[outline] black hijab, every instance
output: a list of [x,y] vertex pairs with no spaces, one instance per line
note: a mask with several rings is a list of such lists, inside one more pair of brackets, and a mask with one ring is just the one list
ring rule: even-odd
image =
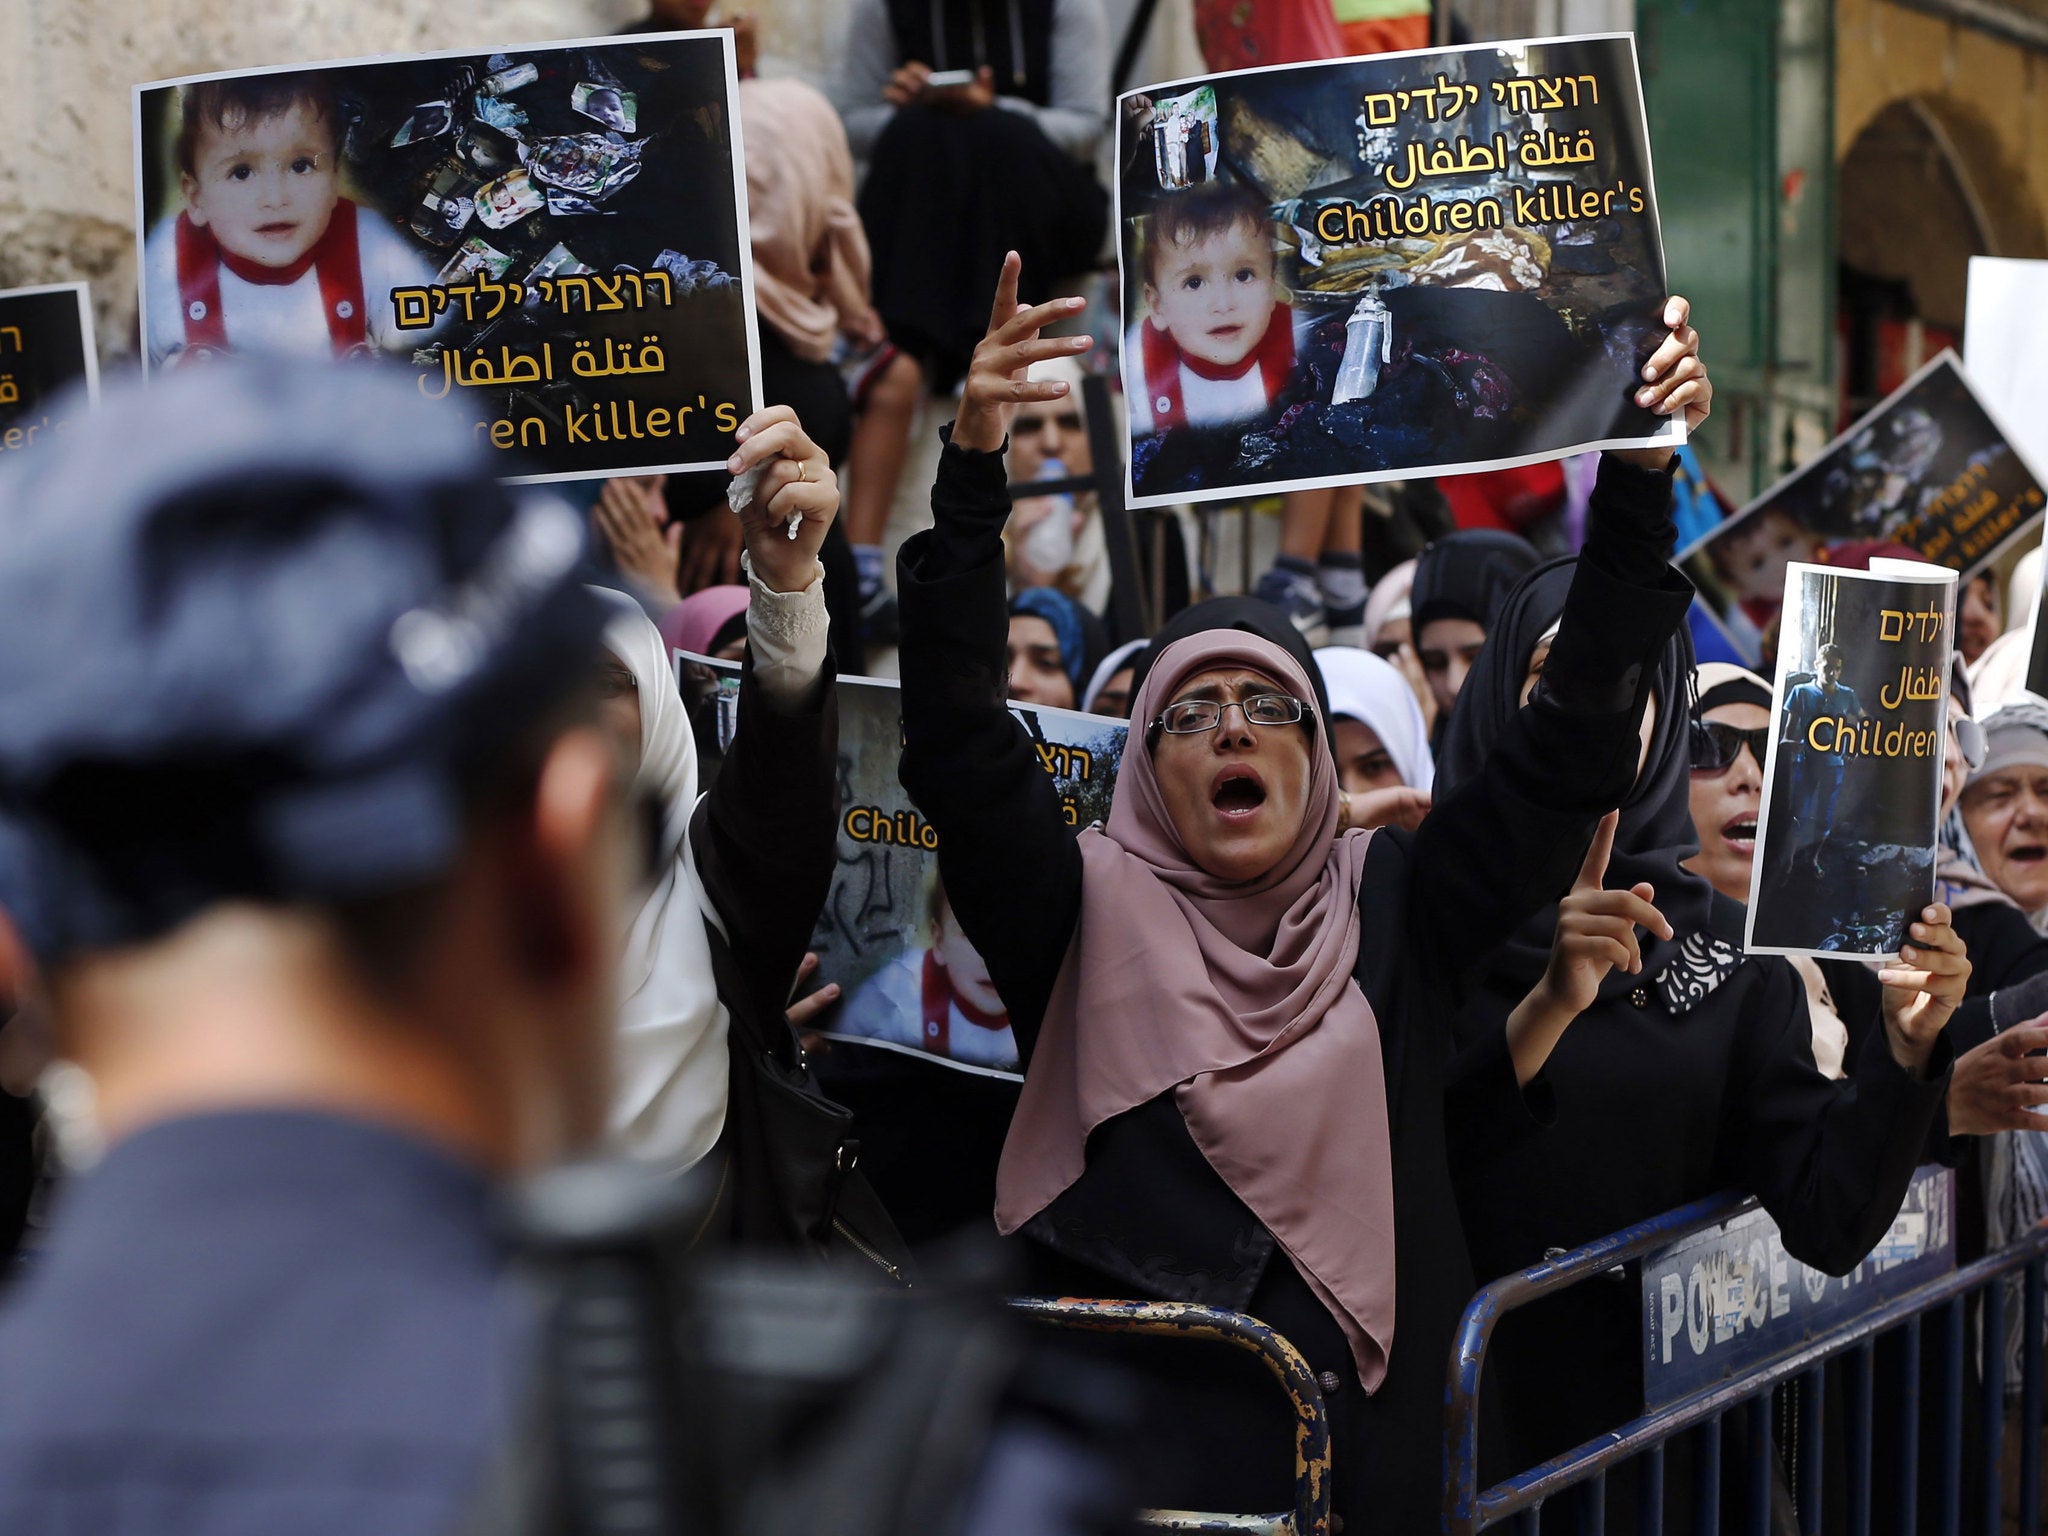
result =
[[[1690,810],[1690,685],[1694,659],[1688,630],[1681,625],[1658,661],[1653,687],[1658,714],[1645,763],[1629,796],[1624,800],[1605,884],[1616,890],[1647,880],[1655,889],[1655,904],[1675,929],[1671,942],[1645,934],[1641,974],[1611,971],[1599,990],[1603,998],[1620,995],[1652,979],[1689,936],[1709,929],[1715,892],[1703,877],[1680,867],[1699,850]],[[1504,729],[1520,708],[1520,692],[1537,642],[1561,616],[1577,561],[1567,557],[1543,563],[1510,590],[1464,685],[1437,762],[1437,800],[1478,776]],[[1520,991],[1535,986],[1547,968],[1558,913],[1554,904],[1527,921],[1486,963],[1491,976]]]
[[1494,530],[1460,530],[1430,543],[1419,558],[1411,593],[1412,629],[1419,642],[1422,627],[1439,618],[1463,618],[1491,631],[1502,603],[1515,583],[1538,566],[1542,558],[1533,546],[1515,534]]
[[[1167,646],[1180,639],[1208,631],[1232,629],[1256,635],[1283,647],[1301,666],[1315,690],[1314,702],[1334,750],[1335,740],[1325,683],[1310,647],[1283,610],[1269,602],[1250,596],[1228,596],[1209,599],[1185,608],[1168,620],[1135,659],[1130,696],[1135,700],[1154,662]],[[1142,730],[1145,722],[1132,722]]]

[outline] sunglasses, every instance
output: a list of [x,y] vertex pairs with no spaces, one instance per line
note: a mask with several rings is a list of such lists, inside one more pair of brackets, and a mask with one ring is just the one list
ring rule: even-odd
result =
[[[1768,729],[1741,730],[1725,723],[1695,720],[1691,726],[1691,766],[1695,772],[1717,773],[1727,771],[1746,744],[1760,769],[1767,760]],[[1989,748],[1982,726],[1974,720],[1965,718],[1951,721],[1960,752],[1968,769],[1973,772],[1983,764]]]
[[1988,741],[1982,726],[1975,719],[1961,718],[1951,721],[1956,734],[1959,749],[1968,769],[1973,772],[1981,767],[1988,753]]
[[1769,732],[1768,727],[1744,730],[1719,722],[1695,720],[1691,722],[1690,739],[1691,768],[1697,773],[1722,773],[1733,765],[1745,745],[1760,770],[1767,759]]

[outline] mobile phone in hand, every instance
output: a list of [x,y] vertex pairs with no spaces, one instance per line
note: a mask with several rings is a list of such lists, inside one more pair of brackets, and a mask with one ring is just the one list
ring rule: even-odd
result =
[[973,84],[976,78],[976,71],[969,69],[958,69],[935,72],[926,77],[925,86],[929,89],[940,89],[964,86]]

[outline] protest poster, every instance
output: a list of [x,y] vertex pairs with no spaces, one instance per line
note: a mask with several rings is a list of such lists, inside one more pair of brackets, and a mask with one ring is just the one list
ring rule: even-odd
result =
[[[0,462],[63,430],[70,414],[92,405],[97,395],[97,362],[89,290],[83,282],[0,291]],[[64,394],[75,381],[83,381],[83,394]]]
[[1795,562],[1787,571],[1775,693],[1746,935],[1749,953],[1895,958],[1908,925],[1933,897],[1941,778],[1947,734],[1947,680],[1954,634],[1956,575],[1949,568],[1882,558],[1866,571]]
[[[937,837],[898,782],[901,724],[899,684],[889,679],[843,677],[838,680],[840,821],[837,869],[811,944],[820,957],[818,980],[840,984],[845,999],[825,1027],[830,1035],[942,1062],[961,1071],[1014,1078],[1020,1065],[1005,1006],[947,906],[936,859]],[[1127,732],[1125,720],[1013,703],[1012,707],[1057,791],[1066,820],[1077,830],[1106,819]],[[738,687],[738,665],[677,651],[678,681],[708,774],[733,735]]]
[[1874,555],[1909,557],[1952,568],[1967,579],[2039,520],[2047,495],[2037,474],[1951,353],[1944,351],[1802,467],[1686,549],[1677,557],[1717,623],[1752,666],[1772,655],[1787,572],[1798,561],[1857,567]]
[[1969,259],[1962,358],[1972,384],[1987,407],[2011,428],[2015,447],[2033,464],[2048,465],[2048,415],[2039,405],[2048,395],[2048,261],[1974,256]]
[[1634,405],[1641,368],[1664,335],[1665,270],[1633,38],[1615,34],[1481,45],[1257,68],[1150,87],[1119,97],[1115,216],[1125,317],[1122,358],[1129,441],[1127,490],[1136,506],[1246,497],[1281,490],[1512,466],[1592,448],[1680,443],[1684,426]]
[[134,110],[144,366],[152,373],[223,353],[386,358],[413,371],[422,398],[456,402],[517,481],[722,468],[738,424],[760,404],[760,371],[731,33],[705,31],[544,44],[503,51],[409,55],[188,77],[136,87]]

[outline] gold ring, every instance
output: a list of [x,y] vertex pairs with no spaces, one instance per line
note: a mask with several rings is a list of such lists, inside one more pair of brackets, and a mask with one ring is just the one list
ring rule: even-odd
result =
[[799,466],[799,477],[800,483],[808,483],[808,470],[807,461],[801,459],[797,461]]

